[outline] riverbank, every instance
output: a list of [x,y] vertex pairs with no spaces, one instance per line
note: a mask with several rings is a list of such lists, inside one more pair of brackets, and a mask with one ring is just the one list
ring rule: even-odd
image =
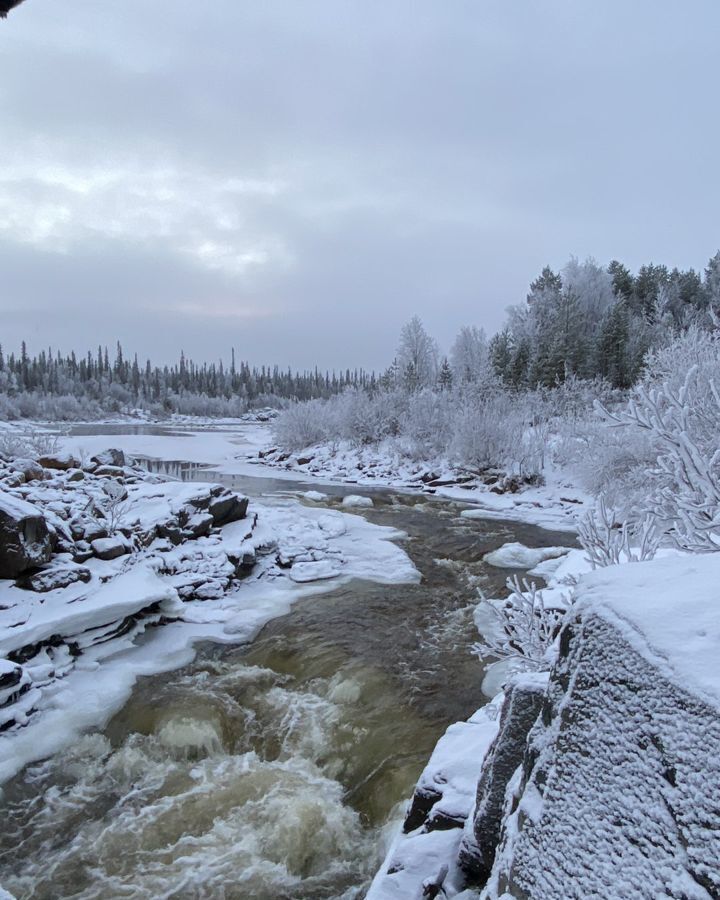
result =
[[0,655],[2,663],[0,778],[3,782],[28,763],[57,751],[85,728],[101,726],[123,705],[138,676],[177,667],[192,658],[194,644],[204,640],[239,643],[251,640],[271,617],[284,614],[297,599],[357,578],[399,583],[420,577],[396,541],[403,536],[392,529],[373,526],[361,517],[284,500],[251,502],[219,486],[173,482],[154,476],[116,452],[82,459],[66,452],[39,458],[40,462],[18,459],[0,460],[0,513],[2,517],[2,548],[8,561],[0,583]]

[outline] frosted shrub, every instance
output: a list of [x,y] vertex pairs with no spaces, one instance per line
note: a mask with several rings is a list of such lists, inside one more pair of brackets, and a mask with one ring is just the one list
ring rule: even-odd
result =
[[343,438],[357,445],[376,444],[393,432],[393,415],[389,404],[383,401],[390,396],[383,394],[372,396],[362,389],[351,389],[327,401],[328,410],[332,412],[332,419],[336,424],[338,432],[335,436]]
[[600,497],[597,508],[588,514],[580,524],[578,531],[579,538],[593,569],[626,562],[637,562],[652,559],[655,555],[662,539],[662,533],[653,516],[647,515],[639,522],[626,521],[621,524],[616,521],[616,517],[606,505],[603,497]]
[[636,508],[644,503],[647,492],[647,470],[656,465],[657,448],[651,435],[641,429],[629,426],[623,429],[609,428],[600,416],[596,414],[583,420],[563,420],[556,423],[557,434],[555,457],[558,463],[573,470],[583,487],[596,496],[603,495],[608,503],[623,517],[627,517]]
[[400,422],[401,432],[406,439],[409,454],[416,459],[432,457],[447,451],[449,441],[448,437],[452,420],[452,413],[446,394],[425,390],[410,396],[406,412]]
[[681,387],[675,387],[677,380],[671,371],[668,381],[660,388],[641,386],[637,388],[624,411],[615,413],[599,408],[609,424],[619,428],[639,428],[651,436],[658,450],[656,465],[646,471],[648,489],[645,510],[655,517],[658,524],[681,549],[696,552],[710,552],[720,550],[720,447],[717,442],[720,431],[720,395],[712,377],[719,369],[695,364],[686,374]]
[[511,594],[500,604],[481,596],[484,605],[490,614],[492,625],[472,649],[482,657],[492,656],[504,660],[512,659],[519,661],[525,669],[541,669],[547,666],[546,655],[558,633],[565,609],[545,608],[542,591],[537,589],[535,584],[520,580],[515,576],[506,582]]
[[547,436],[542,416],[535,420],[533,406],[520,396],[502,392],[497,392],[473,399],[463,398],[466,402],[459,404],[453,423],[453,435],[450,449],[452,457],[463,467],[475,472],[481,472],[494,468],[504,468],[522,475],[533,474],[541,471]]
[[295,451],[329,440],[337,439],[337,424],[333,422],[332,409],[327,403],[321,400],[313,400],[303,403],[298,403],[283,411],[273,422],[273,433],[278,443],[284,448]]

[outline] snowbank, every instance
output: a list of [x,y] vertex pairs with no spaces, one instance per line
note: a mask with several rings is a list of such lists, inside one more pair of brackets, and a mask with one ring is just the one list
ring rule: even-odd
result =
[[530,569],[547,560],[559,558],[569,553],[572,548],[562,547],[529,548],[520,543],[514,542],[504,544],[501,548],[484,555],[483,560],[490,565],[501,568],[518,569]]

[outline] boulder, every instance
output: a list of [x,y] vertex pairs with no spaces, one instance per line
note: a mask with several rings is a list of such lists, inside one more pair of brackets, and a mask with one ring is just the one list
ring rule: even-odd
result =
[[216,525],[224,525],[245,518],[247,512],[248,502],[248,498],[228,491],[212,499],[209,504],[208,511],[212,517]]
[[52,555],[52,544],[51,533],[46,520],[39,510],[31,504],[0,491],[0,578],[14,578],[27,570],[47,563]]
[[91,541],[91,546],[95,555],[102,560],[109,561],[129,553],[132,549],[130,544],[124,536],[112,536],[114,537],[101,538]]
[[124,452],[120,449],[114,448],[109,449],[91,457],[91,461],[101,466],[108,466],[120,468],[124,467],[127,463]]
[[91,579],[91,572],[84,566],[65,563],[52,563],[34,572],[27,573],[16,580],[17,587],[38,592],[45,592],[66,587],[77,582],[88,583]]
[[523,760],[508,788],[503,833],[487,889],[487,900],[514,898],[672,898],[676,900],[720,898],[720,667],[717,650],[717,587],[720,562],[715,553],[602,568],[581,578],[575,605],[559,637],[558,658],[552,672],[540,716],[530,734]]
[[197,513],[189,518],[183,527],[184,535],[189,539],[194,539],[208,535],[214,524],[215,520],[211,513]]
[[42,466],[34,460],[30,459],[14,459],[11,464],[11,470],[15,472],[20,473],[24,476],[25,482],[29,482],[33,480],[42,480],[45,476],[45,472]]
[[524,674],[513,677],[507,685],[500,720],[498,734],[488,752],[478,784],[473,824],[474,841],[468,834],[464,837],[460,851],[460,863],[465,872],[480,883],[486,881],[491,871],[502,830],[506,791],[511,778],[522,762],[526,750],[529,734],[542,709],[547,685],[547,674]]
[[57,453],[40,456],[37,461],[42,468],[63,471],[80,467],[80,461],[70,453]]

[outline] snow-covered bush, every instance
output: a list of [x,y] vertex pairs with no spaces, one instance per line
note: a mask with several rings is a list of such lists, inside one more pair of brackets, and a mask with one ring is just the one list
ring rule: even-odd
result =
[[586,487],[602,497],[625,523],[627,534],[612,533],[601,520],[588,524],[590,542],[597,542],[604,531],[598,565],[602,559],[613,561],[627,552],[626,540],[650,546],[660,538],[651,537],[647,519],[652,518],[657,533],[666,535],[681,549],[697,552],[720,550],[720,394],[715,380],[720,374],[720,335],[689,329],[666,347],[649,354],[642,382],[633,390],[624,408],[596,403],[599,424],[574,425],[573,438],[565,440],[565,453],[575,442],[575,458]]
[[647,514],[640,522],[625,521],[620,524],[601,496],[596,507],[582,520],[578,529],[578,536],[593,568],[615,565],[626,562],[637,562],[652,559],[655,555],[662,539],[663,534],[653,516]]
[[462,467],[475,472],[496,468],[503,468],[511,472],[524,475],[539,473],[542,469],[547,440],[546,419],[539,400],[533,401],[525,395],[503,391],[496,391],[480,396],[465,394],[458,398],[452,424],[451,457]]
[[548,665],[546,656],[558,633],[565,609],[545,607],[542,591],[537,589],[535,584],[520,580],[515,576],[506,583],[511,594],[503,601],[490,601],[481,594],[484,608],[489,612],[490,625],[482,636],[482,640],[473,646],[473,650],[481,657],[493,656],[500,660],[517,660],[524,669],[542,669]]
[[339,438],[339,429],[334,406],[321,400],[313,400],[303,403],[298,403],[285,410],[273,422],[273,433],[278,444],[287,450],[296,451],[326,441],[333,441]]
[[448,446],[448,435],[452,427],[452,411],[450,403],[443,393],[427,390],[410,395],[405,412],[400,419],[400,430],[406,441],[406,447],[410,456],[416,459],[430,458],[446,453]]
[[657,449],[651,435],[638,428],[628,427],[622,430],[610,428],[596,412],[583,419],[556,419],[554,423],[555,432],[554,457],[557,463],[571,470],[585,489],[596,496],[603,495],[610,506],[625,518],[646,501],[647,479],[646,472],[656,464]]

